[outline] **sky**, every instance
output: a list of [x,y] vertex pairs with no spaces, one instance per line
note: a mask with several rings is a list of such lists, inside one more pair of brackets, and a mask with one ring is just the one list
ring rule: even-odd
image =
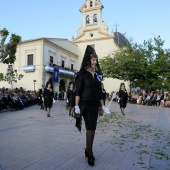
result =
[[[86,0],[0,0],[0,29],[7,28],[10,33],[15,33],[21,36],[23,41],[42,37],[59,38],[65,38],[71,40],[72,36],[76,37],[76,33],[82,22],[82,14],[78,11],[85,1]],[[132,38],[134,42],[141,44],[145,40],[156,37],[160,35],[162,39],[165,43],[164,47],[170,49],[170,0],[104,0],[100,0],[104,6],[102,17],[104,21],[109,27],[109,33],[115,30],[114,24],[120,25],[118,27],[118,32],[125,33],[127,38]]]

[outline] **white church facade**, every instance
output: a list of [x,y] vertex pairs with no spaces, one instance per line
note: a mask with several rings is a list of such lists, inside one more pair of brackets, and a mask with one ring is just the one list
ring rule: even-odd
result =
[[[18,74],[23,74],[24,76],[21,80],[13,84],[13,88],[17,88],[22,87],[27,90],[37,90],[51,78],[53,78],[54,68],[59,68],[59,78],[58,82],[53,84],[54,86],[54,91],[66,91],[69,82],[74,80],[76,73],[79,69],[81,65],[85,50],[87,45],[91,45],[95,50],[99,58],[99,59],[104,57],[118,49],[115,35],[120,35],[115,33],[109,34],[108,31],[108,27],[102,19],[102,11],[104,7],[100,1],[101,0],[86,0],[86,4],[85,2],[80,9],[80,11],[82,14],[82,23],[80,27],[77,32],[77,36],[70,41],[66,39],[50,38],[40,38],[21,42],[17,47],[16,60],[13,66],[3,65],[5,64],[0,64],[1,72],[6,73],[9,69],[18,70]],[[119,86],[122,81],[120,80],[109,78],[104,78],[103,82],[106,90],[109,92],[118,90]],[[4,86],[10,88],[9,84],[5,82],[0,82],[0,88]],[[130,83],[126,82],[127,89],[129,89],[129,84]]]

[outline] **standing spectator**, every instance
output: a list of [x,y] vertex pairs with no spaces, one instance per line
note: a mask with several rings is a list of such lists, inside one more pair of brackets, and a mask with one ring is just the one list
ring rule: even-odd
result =
[[45,86],[43,84],[42,87],[39,92],[40,105],[41,105],[40,109],[44,110],[44,94]]
[[64,90],[63,94],[64,92],[64,100],[68,99],[67,98],[67,94]]

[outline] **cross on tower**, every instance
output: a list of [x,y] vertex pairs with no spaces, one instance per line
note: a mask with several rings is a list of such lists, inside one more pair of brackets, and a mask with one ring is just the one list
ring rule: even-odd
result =
[[117,25],[117,23],[113,26],[116,28],[116,33],[117,31],[117,27],[120,25]]

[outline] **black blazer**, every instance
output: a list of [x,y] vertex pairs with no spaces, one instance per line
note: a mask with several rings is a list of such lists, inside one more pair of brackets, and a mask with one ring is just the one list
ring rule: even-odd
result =
[[44,95],[45,87],[43,92],[42,87],[39,92],[39,97],[43,97]]
[[84,105],[99,106],[100,104],[100,100],[104,99],[103,98],[102,95],[101,82],[97,77],[96,73],[94,76],[94,78],[91,73],[87,71],[83,71],[85,72],[81,75],[76,83],[76,96],[80,96],[80,105]]
[[121,98],[121,100],[128,100],[128,95],[126,90],[119,90],[119,98]]

